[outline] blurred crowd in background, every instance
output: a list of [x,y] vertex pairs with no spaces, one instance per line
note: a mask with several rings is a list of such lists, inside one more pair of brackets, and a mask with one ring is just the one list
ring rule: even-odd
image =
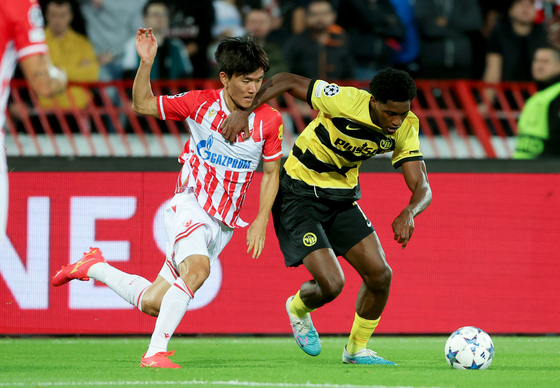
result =
[[213,54],[219,40],[227,36],[241,36],[251,33],[262,42],[270,58],[271,66],[268,77],[280,71],[288,71],[308,77],[332,80],[370,80],[377,72],[389,66],[405,69],[417,78],[431,79],[454,78],[481,79],[489,82],[510,81],[532,81],[531,64],[537,48],[547,46],[560,49],[560,0],[272,0],[40,0],[46,22],[47,41],[56,65],[65,68],[72,81],[113,80],[134,77],[138,62],[133,38],[139,26],[153,28],[159,44],[158,59],[152,73],[152,79],[209,78],[217,74]]
[[[44,15],[46,40],[54,65],[65,70],[73,83],[133,79],[139,64],[134,38],[139,27],[152,28],[160,46],[150,75],[152,80],[217,79],[218,69],[213,56],[219,41],[226,37],[252,35],[265,47],[271,66],[265,78],[284,71],[335,82],[368,81],[387,66],[407,70],[415,79],[458,79],[481,80],[493,85],[506,81],[535,82],[539,91],[526,105],[519,121],[519,139],[514,157],[531,158],[547,154],[560,155],[560,15],[560,0],[39,0]],[[64,109],[78,108],[85,110],[92,98],[99,99],[98,95],[80,85],[72,85],[67,93],[54,99],[40,99],[40,103],[46,110],[57,104]],[[7,109],[21,130],[21,108],[11,103]],[[60,132],[59,118],[51,114],[48,118],[55,132]],[[108,95],[115,105],[121,105],[114,88],[107,88]],[[306,120],[313,117],[306,104],[297,104]],[[74,115],[67,112],[71,130],[79,130]],[[497,101],[493,90],[485,90],[486,101]],[[478,97],[480,114],[486,115],[488,106]],[[37,131],[42,131],[38,116],[32,116],[32,122]],[[512,125],[505,123],[508,136],[513,135]],[[114,132],[114,122],[106,124],[110,132]],[[128,131],[131,124],[121,119]],[[493,134],[495,125],[489,125]]]

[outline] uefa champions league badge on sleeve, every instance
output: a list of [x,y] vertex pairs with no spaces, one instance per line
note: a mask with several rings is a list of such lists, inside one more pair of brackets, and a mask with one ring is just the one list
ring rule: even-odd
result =
[[320,81],[316,86],[314,90],[314,96],[317,98],[319,98],[322,90],[328,83],[324,81]]
[[340,89],[338,85],[334,84],[328,84],[323,90],[324,95],[327,97],[332,97],[336,95],[340,92]]
[[187,94],[189,92],[183,92],[178,94],[172,95],[166,95],[167,99],[172,99],[179,98]]

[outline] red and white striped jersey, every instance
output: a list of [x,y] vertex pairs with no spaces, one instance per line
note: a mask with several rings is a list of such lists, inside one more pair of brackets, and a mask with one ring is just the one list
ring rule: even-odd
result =
[[[45,42],[45,36],[43,28],[44,23],[42,13],[37,0],[0,0],[0,130],[4,125],[6,107],[10,91],[9,84],[14,72],[17,61],[31,55],[40,54],[48,52],[48,48]],[[0,134],[0,145],[3,151],[3,134]]]
[[234,144],[228,143],[222,135],[220,127],[223,121],[230,113],[224,100],[223,89],[219,90],[197,90],[172,96],[158,96],[158,108],[160,119],[181,121],[185,120],[189,127],[191,136],[185,145],[179,160],[183,165],[175,192],[181,192],[187,188],[193,189],[199,203],[207,213],[231,227],[242,227],[248,225],[238,217],[250,183],[261,158],[266,162],[277,160],[282,156],[282,144],[283,127],[280,113],[264,103],[249,116],[250,139],[243,141],[241,133]]

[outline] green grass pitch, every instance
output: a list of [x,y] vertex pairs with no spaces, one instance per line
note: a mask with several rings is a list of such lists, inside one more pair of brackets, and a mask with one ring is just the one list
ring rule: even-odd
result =
[[182,365],[182,370],[139,368],[139,361],[149,342],[149,338],[114,337],[106,338],[0,338],[0,387],[132,386],[163,387],[205,386],[214,387],[241,387],[334,388],[342,387],[351,388],[368,387],[387,388],[438,387],[472,388],[560,387],[560,337],[552,336],[527,337],[493,336],[496,351],[495,358],[489,369],[482,371],[452,370],[445,362],[443,348],[447,337],[374,336],[368,345],[380,355],[395,362],[399,366],[360,366],[343,364],[340,357],[347,338],[323,336],[322,341],[322,353],[316,357],[311,357],[302,352],[291,337],[173,337],[169,347],[176,350],[173,361]]

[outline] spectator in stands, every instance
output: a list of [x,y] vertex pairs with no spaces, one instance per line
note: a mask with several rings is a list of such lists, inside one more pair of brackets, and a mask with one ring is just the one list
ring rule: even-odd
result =
[[533,25],[536,11],[532,0],[513,0],[508,10],[508,16],[497,21],[496,25],[487,42],[486,66],[484,71],[483,80],[490,83],[497,83],[501,81],[531,81],[531,62],[537,49],[547,45],[547,33],[544,25]]
[[99,79],[105,81],[122,79],[122,62],[123,48],[131,36],[135,36],[137,29],[142,25],[141,9],[148,0],[80,0],[81,10],[86,22],[87,35],[94,47],[100,67]]
[[252,9],[262,9],[268,12],[272,19],[272,31],[276,31],[281,29],[282,24],[283,20],[282,13],[282,0],[245,0],[247,5]]
[[[280,17],[281,7],[283,0],[244,0],[246,10],[247,9],[263,9],[265,10],[274,17]],[[249,11],[244,11],[245,14]]]
[[282,47],[275,42],[267,39],[272,30],[273,26],[273,21],[272,17],[266,9],[251,9],[245,17],[244,27],[247,33],[252,33],[256,41],[263,46],[264,49],[268,56],[270,68],[265,75],[265,78],[269,78],[274,75],[279,73],[288,71],[288,67],[284,58]]
[[242,25],[242,5],[237,3],[244,3],[243,0],[213,0],[213,4],[215,13],[215,20],[212,29],[212,41],[208,48],[207,53],[212,70],[211,75],[213,79],[219,72],[218,65],[214,58],[214,54],[219,44],[223,39],[231,37],[240,37],[245,35],[245,30]]
[[482,26],[478,31],[471,33],[471,42],[473,49],[473,66],[472,73],[474,79],[482,79],[486,63],[486,54],[487,40],[494,28],[496,23],[500,16],[506,13],[509,5],[509,1],[499,0],[477,0],[482,16]]
[[[284,3],[283,5],[284,0],[245,0],[245,5],[243,8],[244,26],[246,29],[245,19],[252,10],[260,10],[265,11],[269,15],[270,21],[269,33],[267,35],[266,41],[276,43],[279,47],[283,47],[289,36],[294,35],[289,28],[289,23],[285,23],[285,14],[282,12],[286,11]],[[302,2],[300,0],[287,0],[296,3]],[[304,16],[305,14],[305,8],[304,10]]]
[[435,0],[416,0],[415,13],[419,28],[421,40],[420,58],[421,70],[421,77],[430,79],[453,78],[472,78],[473,56],[473,49],[470,34],[479,30],[482,26],[482,14],[478,4],[478,0],[465,0],[459,1],[445,0],[441,1]]
[[405,38],[406,30],[395,11],[390,0],[340,0],[338,8],[338,17],[336,21],[348,34],[350,47],[355,63],[355,79],[370,81],[380,70],[389,66],[391,57],[394,52],[400,49],[400,42]]
[[494,29],[495,25],[502,15],[507,14],[508,9],[511,2],[511,0],[506,1],[502,0],[478,0],[479,6],[481,10],[483,17],[483,25],[481,29],[481,33],[486,40],[490,35]]
[[400,46],[394,51],[390,62],[391,66],[404,70],[412,74],[418,75],[419,67],[417,60],[420,50],[420,39],[418,27],[415,17],[414,4],[415,0],[390,0],[399,18],[405,27],[406,31],[405,38],[400,42]]
[[[158,50],[151,71],[150,77],[155,80],[160,79],[166,80],[187,78],[192,74],[193,68],[187,51],[182,41],[177,38],[168,38],[169,24],[169,11],[166,3],[161,0],[150,0],[143,8],[143,27],[152,29],[158,43]],[[132,36],[124,48],[123,64],[124,74],[124,78],[134,79],[140,60],[136,48],[136,37]]]
[[282,24],[282,28],[290,34],[296,35],[301,33],[307,28],[306,17],[306,9],[310,1],[311,0],[278,0],[281,12]]
[[285,56],[290,72],[313,79],[332,79],[336,80],[353,79],[353,70],[354,66],[344,30],[339,26],[335,24],[336,14],[328,0],[312,0],[307,7],[307,29],[300,34],[293,36],[286,42],[285,51]]
[[242,12],[238,3],[240,1],[232,0],[213,0],[213,4],[215,12],[215,21],[212,30],[212,35],[215,42],[222,40],[222,38],[243,36],[245,32],[242,23]]
[[534,20],[535,24],[539,24],[547,22],[556,14],[560,14],[560,0],[535,0],[534,3],[536,11],[536,16]]
[[[71,25],[70,25],[73,30],[87,37],[87,32],[85,26],[85,21],[81,11],[77,0],[69,0],[70,4],[71,4],[73,17]],[[47,4],[52,0],[38,0],[40,6],[43,11],[45,11],[47,7]]]
[[215,21],[215,14],[213,3],[208,0],[164,0],[168,5],[170,12],[170,27],[169,36],[181,39],[185,43],[193,68],[193,78],[207,78],[210,74],[210,63],[208,55],[208,48],[212,40],[212,27]]
[[[45,39],[54,65],[65,70],[70,82],[92,82],[98,80],[99,68],[93,46],[86,37],[76,32],[70,27],[73,16],[70,0],[52,0],[46,5],[45,16],[46,20]],[[70,86],[67,93],[57,96],[56,101],[61,108],[71,108],[73,101],[78,108],[85,108],[90,98],[88,97],[89,91],[82,86]],[[53,99],[41,97],[40,101],[43,106],[49,108],[53,106]]]
[[537,49],[532,65],[532,74],[539,91],[527,100],[518,122],[518,134],[515,153],[513,157],[517,159],[530,159],[555,156],[560,158],[560,52],[553,47]]

